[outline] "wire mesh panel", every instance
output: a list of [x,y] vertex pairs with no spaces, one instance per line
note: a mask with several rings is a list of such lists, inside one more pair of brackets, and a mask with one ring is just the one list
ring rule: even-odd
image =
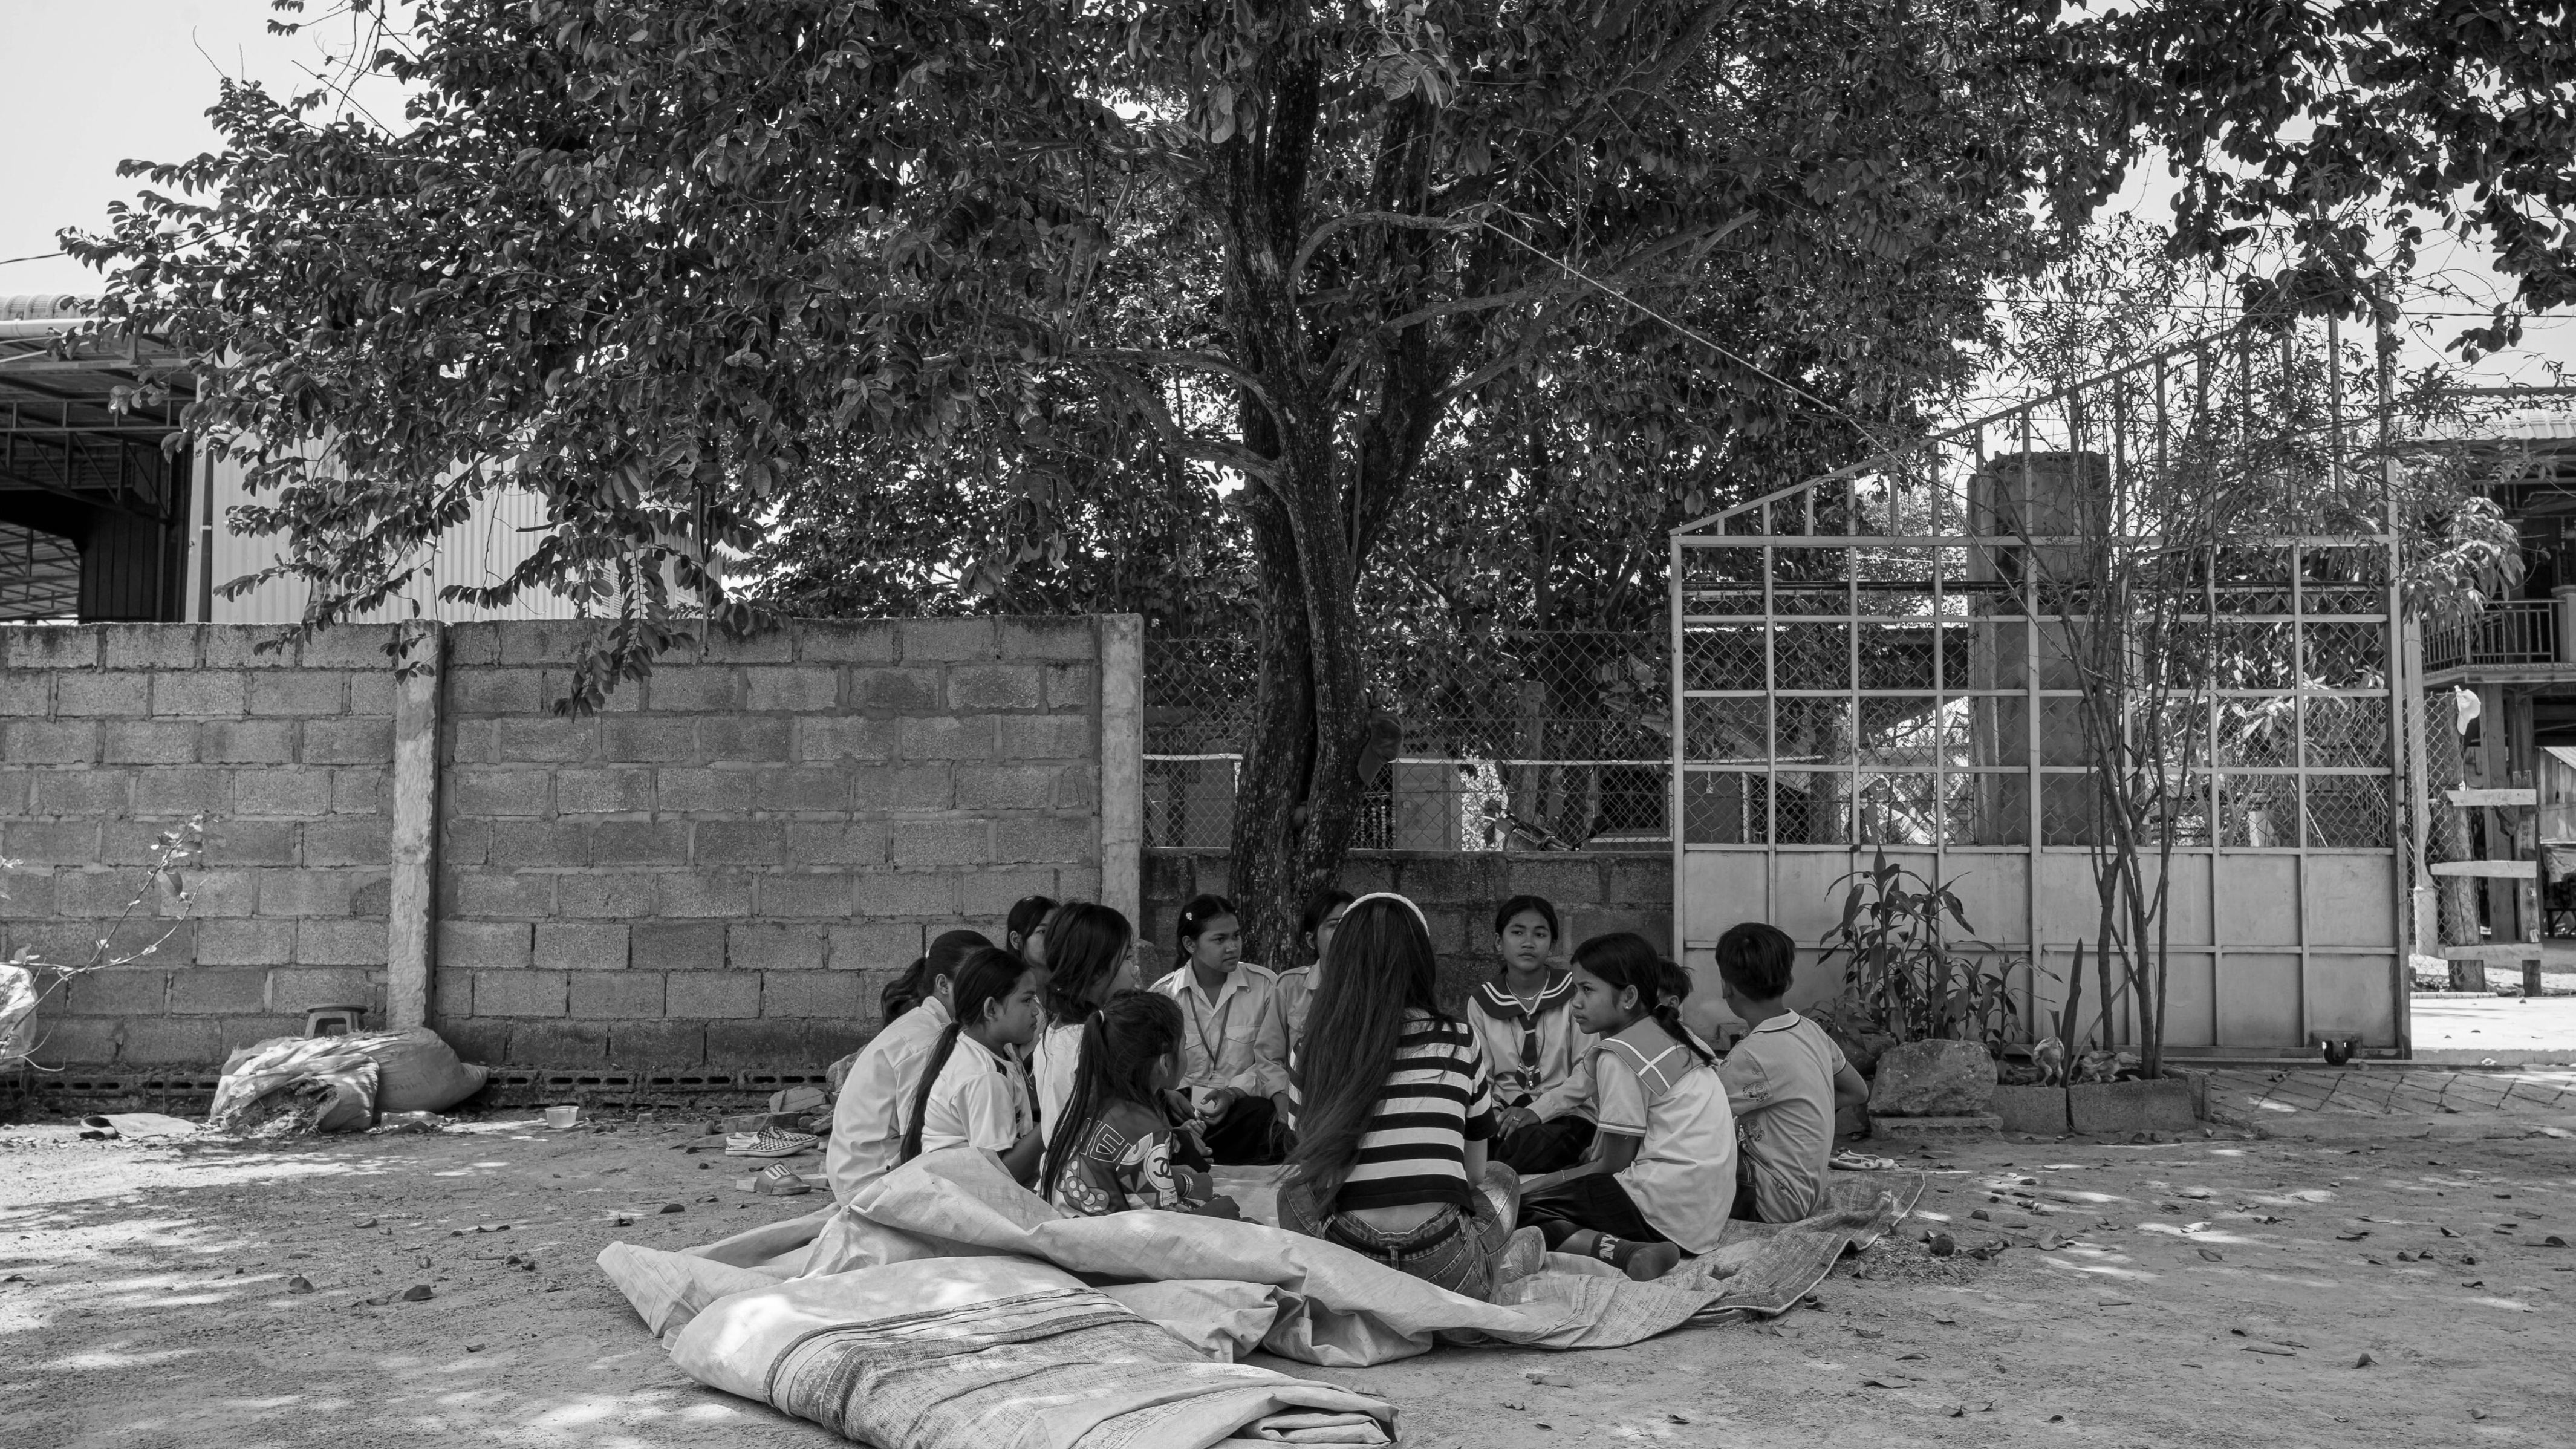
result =
[[[2343,469],[2323,425],[2275,403],[2294,379],[2237,337],[2208,340],[1726,512],[1674,535],[1677,890],[1685,953],[1703,953],[1732,921],[1760,916],[1815,944],[1841,922],[1841,874],[1879,850],[1944,883],[1986,877],[1970,894],[1995,905],[1969,926],[2001,955],[2029,960],[2028,1025],[2062,995],[2077,944],[2161,953],[2193,1020],[2167,1021],[2174,1045],[2299,1047],[2326,1030],[2394,1042],[2405,795],[2392,697],[2393,551],[2372,481]],[[2158,941],[2132,943],[2135,922],[2111,908],[2124,869],[2156,905]]]

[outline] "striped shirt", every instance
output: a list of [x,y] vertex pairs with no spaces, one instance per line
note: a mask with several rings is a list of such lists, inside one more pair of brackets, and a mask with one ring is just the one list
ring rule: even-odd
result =
[[1341,1212],[1432,1203],[1472,1206],[1474,1189],[1465,1172],[1464,1143],[1489,1140],[1493,1134],[1492,1092],[1483,1055],[1472,1033],[1459,1021],[1410,1010],[1398,1040],[1395,1066],[1383,1088],[1333,1208]]

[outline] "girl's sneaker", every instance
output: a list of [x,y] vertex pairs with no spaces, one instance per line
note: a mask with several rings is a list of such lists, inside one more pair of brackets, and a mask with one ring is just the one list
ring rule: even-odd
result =
[[783,1157],[814,1149],[819,1145],[819,1138],[809,1134],[772,1128],[752,1133],[738,1133],[727,1136],[725,1151],[727,1156],[760,1157]]

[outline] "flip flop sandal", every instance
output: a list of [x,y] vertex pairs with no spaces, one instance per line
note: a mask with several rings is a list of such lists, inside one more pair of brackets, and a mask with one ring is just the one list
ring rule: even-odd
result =
[[762,1194],[788,1196],[808,1194],[813,1188],[801,1176],[782,1163],[774,1163],[753,1175],[753,1192]]
[[79,1134],[80,1140],[117,1140],[121,1138],[121,1134],[106,1116],[94,1115],[82,1118],[82,1130]]

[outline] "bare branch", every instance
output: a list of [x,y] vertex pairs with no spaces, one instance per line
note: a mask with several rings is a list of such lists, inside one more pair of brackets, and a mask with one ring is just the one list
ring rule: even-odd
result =
[[1325,220],[1310,232],[1291,263],[1286,280],[1292,289],[1316,249],[1336,231],[1363,224],[1374,224],[1430,230],[1464,230],[1477,224],[1475,218],[1422,216],[1417,214],[1383,211],[1368,211],[1342,214]]

